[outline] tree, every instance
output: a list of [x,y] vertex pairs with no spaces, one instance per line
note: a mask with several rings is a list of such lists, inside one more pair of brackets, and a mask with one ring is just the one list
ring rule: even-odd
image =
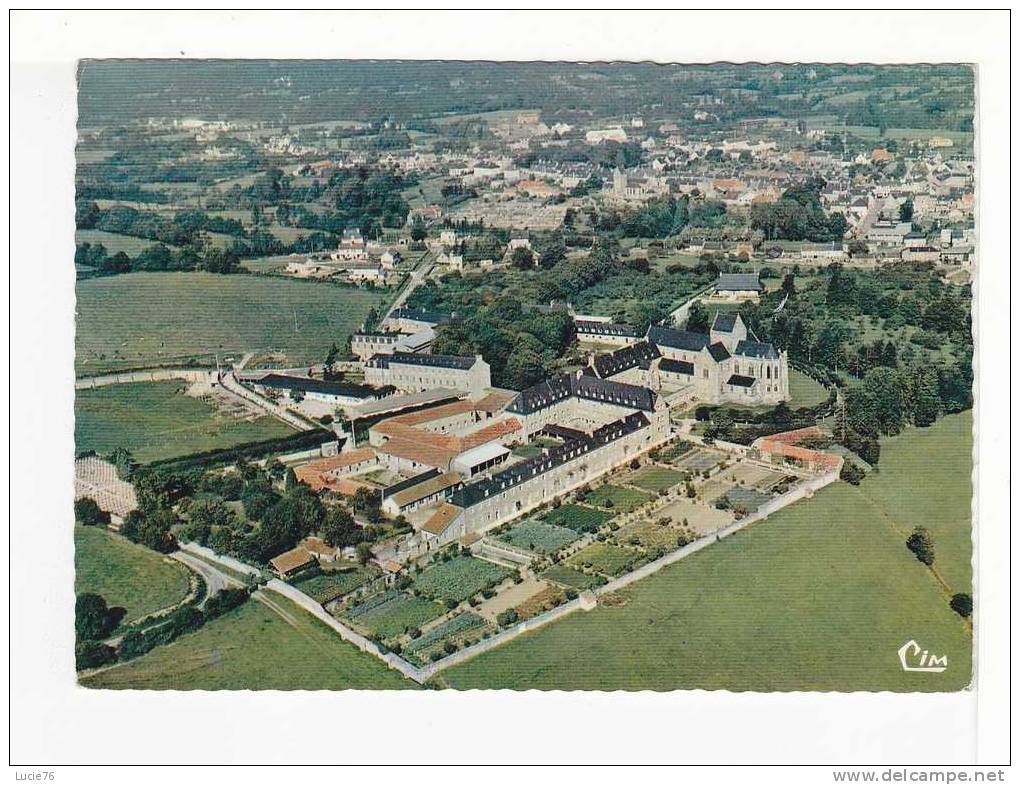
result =
[[527,270],[534,267],[534,256],[532,251],[525,247],[521,246],[515,248],[511,256],[511,264],[516,268],[520,270]]
[[101,510],[96,501],[88,497],[84,497],[74,501],[74,510],[75,520],[79,523],[86,526],[101,525],[107,525],[110,519],[109,514]]
[[117,658],[115,650],[111,647],[95,640],[87,640],[76,643],[75,654],[76,670],[80,671],[99,667],[114,662]]
[[356,543],[359,535],[358,529],[353,517],[346,509],[333,508],[327,511],[320,531],[325,542],[330,545],[336,547],[349,546]]
[[863,470],[850,460],[844,460],[840,473],[840,478],[852,485],[859,485],[866,473]]
[[785,296],[790,296],[794,295],[796,291],[795,286],[795,276],[791,273],[787,273],[783,279],[781,289]]
[[901,223],[907,223],[912,221],[914,210],[913,200],[908,199],[899,205],[899,219]]
[[79,641],[100,640],[106,638],[119,623],[125,612],[123,608],[109,608],[104,598],[96,593],[83,593],[76,596],[75,611],[75,628],[76,636]]
[[367,564],[374,556],[370,544],[366,542],[362,542],[355,545],[358,562],[363,565]]
[[917,526],[913,531],[906,541],[907,548],[915,555],[917,559],[926,565],[931,566],[935,559],[935,552],[934,543],[930,533],[925,527]]
[[686,330],[693,332],[706,333],[709,331],[709,312],[699,300],[691,305],[688,311],[688,317],[686,325]]
[[950,600],[950,607],[962,617],[967,619],[972,615],[973,609],[973,600],[971,595],[967,593],[955,593]]

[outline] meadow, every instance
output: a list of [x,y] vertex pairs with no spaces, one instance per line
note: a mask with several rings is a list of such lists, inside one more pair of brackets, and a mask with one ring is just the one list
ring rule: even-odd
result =
[[[972,636],[968,625],[948,607],[948,600],[930,571],[904,547],[905,531],[920,523],[931,528],[936,542],[936,567],[955,580],[970,557],[970,413],[944,418],[928,429],[913,429],[884,442],[880,473],[869,475],[858,488],[840,482],[619,592],[624,604],[570,616],[443,673],[444,681],[455,688],[628,689],[828,690],[956,691],[971,683]],[[903,672],[895,652],[911,638],[933,652],[948,655],[949,669],[939,675]]]
[[417,686],[375,658],[341,639],[334,631],[289,600],[271,592],[259,593],[278,608],[279,613],[254,598],[232,611],[168,645],[159,647],[137,659],[82,679],[84,687],[111,689],[241,690],[250,689],[302,690],[343,689],[409,689]]
[[95,593],[104,597],[110,607],[123,607],[127,611],[121,623],[134,621],[182,601],[189,593],[189,579],[187,567],[143,546],[134,543],[119,535],[102,528],[74,525],[75,560],[75,593]]
[[820,383],[797,369],[789,368],[789,384],[790,400],[788,404],[791,409],[803,408],[816,406],[828,399],[828,390]]
[[101,454],[118,447],[126,448],[136,460],[143,463],[171,458],[211,449],[230,447],[249,442],[286,436],[295,432],[289,426],[269,416],[246,420],[219,413],[212,404],[185,394],[187,382],[167,381],[112,385],[75,392],[75,444],[78,451],[92,449]]
[[239,356],[246,351],[282,353],[294,365],[321,361],[333,341],[342,346],[347,336],[361,324],[372,307],[381,305],[385,295],[363,289],[329,284],[250,275],[219,275],[201,272],[163,273],[136,273],[82,280],[77,283],[76,371],[80,376],[128,367],[150,366],[197,359],[212,364],[216,357]]

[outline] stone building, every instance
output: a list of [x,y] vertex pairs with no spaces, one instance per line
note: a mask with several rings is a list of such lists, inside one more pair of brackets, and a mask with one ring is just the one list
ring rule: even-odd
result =
[[475,400],[483,397],[487,388],[491,387],[490,366],[478,355],[468,357],[452,355],[418,354],[395,351],[390,355],[379,354],[372,357],[364,365],[365,381],[369,384],[383,386],[391,385],[402,392],[416,392],[441,388],[467,391]]

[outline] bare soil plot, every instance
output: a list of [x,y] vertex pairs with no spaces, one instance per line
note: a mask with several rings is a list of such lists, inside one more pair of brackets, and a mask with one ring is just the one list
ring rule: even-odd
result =
[[562,603],[566,598],[563,590],[559,586],[547,585],[545,589],[533,595],[515,608],[519,619],[527,619],[551,609]]
[[529,577],[519,584],[515,584],[500,592],[494,597],[485,601],[475,608],[474,612],[486,619],[494,622],[499,613],[525,603],[546,590],[550,586],[546,582],[533,577]]
[[657,511],[656,516],[669,516],[676,524],[682,524],[685,519],[691,531],[702,536],[710,533],[732,522],[732,518],[729,513],[689,499],[680,499]]
[[681,458],[673,461],[673,465],[682,471],[690,471],[697,474],[713,469],[724,460],[722,455],[714,451],[703,449],[697,449],[688,453]]

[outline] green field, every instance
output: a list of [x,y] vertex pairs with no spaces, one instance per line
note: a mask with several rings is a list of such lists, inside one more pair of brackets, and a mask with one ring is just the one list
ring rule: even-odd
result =
[[542,554],[547,554],[556,552],[579,538],[579,533],[564,527],[556,526],[534,519],[529,519],[511,528],[499,536],[499,540],[524,550]]
[[563,586],[580,590],[588,589],[602,582],[600,577],[587,574],[562,564],[555,564],[542,573],[540,577],[544,579]]
[[137,659],[81,680],[84,687],[113,689],[233,689],[319,690],[324,689],[399,689],[417,686],[375,658],[341,639],[334,631],[285,598],[270,592],[267,598],[284,613],[286,618],[255,599],[168,645],[159,647]]
[[102,528],[76,525],[74,529],[75,555],[75,594],[87,592],[101,594],[110,607],[123,607],[127,611],[122,622],[131,622],[182,601],[189,593],[189,580],[187,567],[175,561]]
[[186,382],[170,381],[113,385],[75,392],[75,441],[77,450],[93,449],[102,454],[120,446],[126,449],[140,462],[160,460],[211,449],[230,447],[243,443],[291,435],[294,430],[274,418],[266,416],[251,420],[243,420],[218,412],[210,403],[185,395]]
[[613,502],[607,509],[611,509],[617,512],[629,512],[651,499],[651,495],[638,490],[607,484],[594,490],[585,496],[584,501],[588,504],[599,507],[607,507],[607,502]]
[[495,564],[468,556],[459,556],[448,561],[438,563],[429,567],[415,579],[414,586],[427,596],[440,600],[451,600],[459,603],[483,590],[499,583],[510,574],[508,570]]
[[544,518],[546,522],[554,525],[563,526],[579,532],[594,532],[606,521],[613,517],[613,514],[574,504],[567,504],[549,511]]
[[[880,474],[870,476],[857,488],[840,482],[618,593],[627,604],[575,614],[443,673],[444,680],[454,688],[820,690],[954,691],[971,681],[971,632],[951,609],[929,570],[905,550],[902,531],[922,522],[935,532],[936,565],[949,573],[951,564],[969,561],[969,478],[970,414],[947,417],[927,430],[915,429],[884,443]],[[948,656],[949,667],[943,674],[907,673],[900,666],[896,651],[911,638],[930,651]],[[947,446],[953,458],[926,462],[918,456]]]
[[818,382],[805,374],[791,367],[789,371],[789,384],[790,400],[788,404],[791,409],[812,407],[828,400],[828,390]]
[[75,235],[76,244],[88,243],[92,245],[103,245],[111,256],[122,251],[130,257],[136,257],[148,248],[158,244],[153,240],[98,230],[76,230]]
[[405,594],[399,594],[392,599],[358,616],[357,623],[384,639],[394,638],[409,630],[420,627],[430,621],[444,614],[446,609],[437,603],[426,599]]
[[660,466],[644,466],[627,479],[632,484],[655,493],[671,488],[681,482],[682,476],[680,472]]
[[595,542],[572,556],[566,561],[567,565],[578,568],[586,567],[608,578],[616,577],[628,571],[633,563],[640,558],[640,554],[622,547],[601,542]]
[[336,570],[325,572],[295,583],[295,587],[322,605],[352,592],[378,577],[382,572],[372,564],[345,570]]
[[76,373],[84,374],[198,358],[212,362],[216,356],[240,356],[244,351],[284,353],[288,363],[299,364],[321,360],[334,340],[341,346],[348,335],[362,323],[371,307],[381,305],[384,295],[366,290],[321,283],[251,275],[221,275],[199,272],[177,273],[137,273],[88,279],[77,282]]

